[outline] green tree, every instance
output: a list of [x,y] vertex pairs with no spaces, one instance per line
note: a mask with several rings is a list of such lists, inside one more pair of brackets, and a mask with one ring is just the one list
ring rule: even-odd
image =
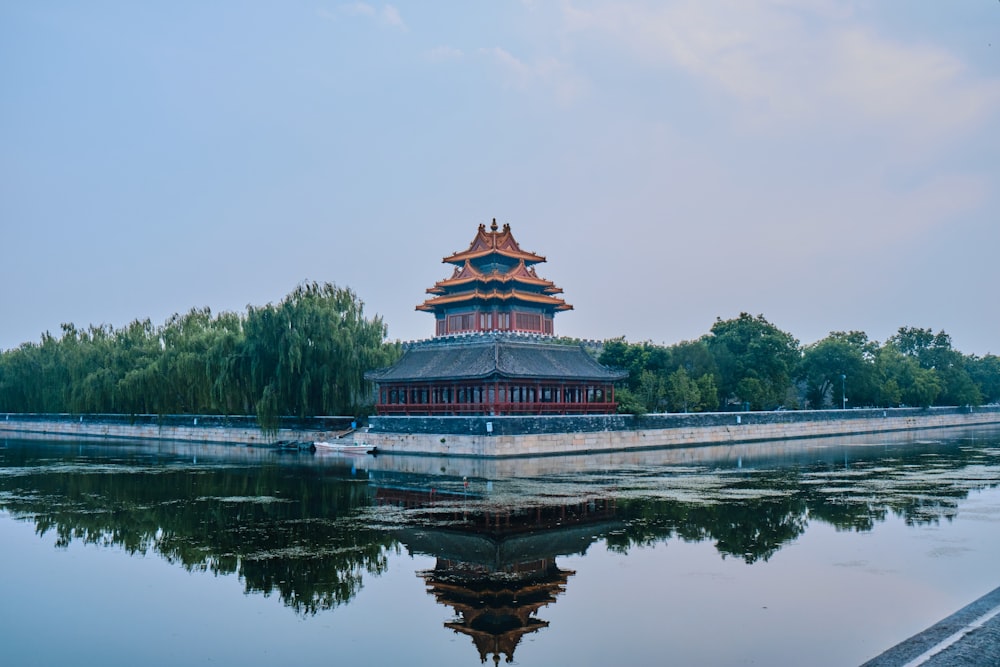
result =
[[352,291],[325,284],[310,283],[299,286],[279,304],[249,309],[245,317],[229,312],[214,317],[207,307],[172,316],[159,328],[147,320],[136,320],[120,330],[104,325],[81,329],[65,323],[60,339],[44,333],[40,343],[27,343],[14,350],[0,353],[0,410],[22,412],[225,413],[256,411],[267,424],[274,426],[278,415],[363,414],[373,399],[363,372],[392,363],[400,354],[399,345],[385,343],[386,329],[380,318],[365,318],[362,304]]
[[[629,343],[623,337],[605,341],[598,360],[603,365],[628,371],[629,377],[626,384],[633,392],[642,393],[643,371],[648,371],[659,377],[665,377],[665,370],[670,367],[670,350],[662,346],[647,342],[635,344]],[[655,405],[649,407],[655,410]]]
[[638,415],[647,413],[645,407],[635,394],[626,386],[616,389],[615,396],[617,404],[617,412],[623,414],[633,414]]
[[832,332],[824,339],[804,348],[802,357],[796,376],[805,383],[807,399],[811,408],[821,408],[825,406],[841,407],[844,403],[844,389],[849,387],[848,395],[852,405],[862,406],[877,404],[877,392],[874,358],[878,348],[876,344],[870,342],[863,332]]
[[781,404],[791,385],[791,376],[798,363],[800,355],[798,341],[790,334],[780,330],[760,315],[755,317],[742,312],[738,318],[727,320],[717,319],[705,341],[714,358],[719,373],[719,390],[724,400],[750,404],[753,409],[771,408]]
[[1000,357],[989,354],[983,357],[979,357],[975,355],[970,355],[964,359],[966,371],[979,389],[984,402],[991,403],[1000,401]]
[[[896,334],[888,341],[902,354],[917,361],[921,369],[933,371],[939,390],[932,401],[940,405],[979,405],[982,401],[982,394],[979,387],[969,374],[965,358],[957,351],[952,348],[950,336],[942,330],[935,335],[932,330],[910,327],[901,327]],[[931,388],[927,385],[921,395],[927,395]],[[917,382],[921,386],[926,385],[926,381],[922,379]]]
[[941,390],[941,384],[936,372],[932,369],[922,368],[915,357],[902,354],[891,341],[881,348],[876,359],[876,367],[880,382],[883,405],[894,406],[898,400],[907,405],[926,407],[933,404]]
[[638,391],[636,395],[646,412],[660,412],[667,401],[668,391],[668,387],[662,375],[655,371],[648,369],[644,369],[640,371],[640,379]]
[[691,378],[683,367],[679,368],[669,375],[666,382],[670,406],[673,411],[686,413],[699,408],[701,403],[701,393],[697,382]]
[[715,377],[710,373],[704,373],[697,381],[697,386],[699,394],[699,399],[697,407],[697,411],[714,411],[718,409],[719,402],[718,397],[718,392],[715,381]]
[[275,407],[278,414],[306,415],[325,414],[353,414],[371,399],[368,385],[363,378],[365,370],[391,364],[399,350],[383,344],[386,330],[381,318],[364,319],[363,305],[352,291],[327,284],[308,283],[300,286],[279,304],[250,309],[245,328],[246,336],[245,353],[250,359],[250,387],[259,416],[266,419]]

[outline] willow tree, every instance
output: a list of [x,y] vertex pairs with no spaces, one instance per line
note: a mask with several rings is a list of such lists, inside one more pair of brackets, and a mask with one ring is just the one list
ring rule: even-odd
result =
[[249,309],[245,327],[244,358],[249,364],[249,384],[262,425],[273,424],[277,415],[355,414],[370,401],[368,386],[363,377],[365,370],[392,363],[397,353],[394,347],[385,345],[386,328],[380,317],[365,319],[363,305],[352,290],[315,282],[300,285],[279,304]]

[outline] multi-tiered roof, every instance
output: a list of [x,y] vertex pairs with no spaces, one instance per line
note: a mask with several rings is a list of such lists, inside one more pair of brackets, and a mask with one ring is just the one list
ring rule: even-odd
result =
[[537,275],[534,265],[545,262],[544,256],[522,250],[506,224],[500,230],[494,218],[489,231],[481,224],[468,249],[443,258],[443,262],[455,266],[451,277],[438,282],[426,291],[433,296],[417,306],[417,310],[435,313],[437,322],[436,335],[442,335],[475,331],[522,331],[552,335],[552,321],[555,313],[573,308],[555,294],[562,294],[562,289]]
[[443,258],[443,262],[455,265],[454,274],[426,291],[433,295],[416,308],[436,315],[435,338],[406,345],[402,358],[393,366],[368,372],[365,377],[377,384],[376,409],[380,415],[517,415],[614,413],[614,383],[628,376],[626,372],[603,367],[582,346],[553,338],[554,313],[573,308],[557,296],[562,290],[536,274],[534,266],[545,261],[545,257],[521,250],[506,224],[499,230],[495,218],[488,232],[482,223],[468,249]]

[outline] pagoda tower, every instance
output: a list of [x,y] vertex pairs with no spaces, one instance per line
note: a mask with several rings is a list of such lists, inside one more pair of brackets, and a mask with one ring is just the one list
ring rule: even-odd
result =
[[436,321],[435,336],[463,333],[490,331],[511,331],[553,335],[553,317],[556,312],[571,310],[572,306],[556,296],[564,290],[537,275],[534,265],[546,262],[545,257],[521,249],[506,223],[499,229],[495,217],[489,230],[482,224],[466,250],[444,257],[441,262],[455,266],[451,276],[426,290],[433,296],[417,306],[417,310],[434,313]]
[[610,414],[615,412],[614,383],[627,377],[627,372],[601,366],[582,346],[553,338],[553,315],[573,308],[558,296],[563,290],[537,275],[534,266],[546,261],[545,257],[521,249],[506,223],[500,230],[494,217],[489,230],[482,223],[467,249],[442,258],[455,267],[451,276],[426,290],[431,296],[415,308],[435,314],[435,335],[431,339],[404,344],[403,355],[394,366],[370,371],[364,376],[377,384],[375,408],[379,416],[462,416]]
[[381,483],[375,480],[377,503],[402,508],[407,512],[406,526],[393,533],[409,552],[436,557],[434,568],[416,573],[425,581],[427,594],[454,613],[443,627],[470,638],[481,663],[513,663],[515,650],[525,636],[547,628],[551,623],[539,617],[545,607],[555,604],[566,591],[569,580],[576,572],[558,567],[557,557],[584,554],[592,544],[623,525],[617,514],[616,499],[600,497],[558,499],[546,496],[493,494],[445,484],[445,492],[438,488],[444,480],[436,476],[400,475]]

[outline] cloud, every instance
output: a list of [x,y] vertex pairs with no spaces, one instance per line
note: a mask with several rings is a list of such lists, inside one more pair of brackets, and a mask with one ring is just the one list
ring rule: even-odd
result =
[[493,62],[501,69],[509,86],[522,91],[531,91],[541,88],[547,90],[559,101],[566,104],[572,103],[586,92],[588,85],[585,79],[579,75],[568,65],[553,57],[542,58],[533,62],[526,62],[500,47],[480,48],[479,53]]
[[341,13],[351,16],[359,16],[372,17],[376,16],[376,11],[373,6],[362,2],[356,2],[356,3],[341,5],[339,9]]
[[355,17],[363,17],[371,19],[385,25],[405,30],[407,27],[396,7],[388,4],[379,9],[374,6],[364,2],[357,2],[355,3],[340,5],[339,10],[342,14]]
[[405,29],[406,27],[397,8],[391,5],[385,5],[380,12],[380,16],[381,20],[389,25]]
[[427,58],[433,62],[440,62],[460,60],[464,57],[464,53],[459,49],[452,47],[442,45],[429,50],[425,54]]
[[903,139],[919,136],[924,141],[952,135],[981,123],[1000,109],[1000,81],[977,79],[957,56],[936,45],[898,42],[879,33],[842,4],[826,0],[768,0],[757,2],[738,0],[680,0],[671,3],[601,2],[583,8],[567,3],[562,14],[568,31],[582,40],[590,37],[604,41],[648,66],[678,69],[700,81],[709,91],[720,92],[738,102],[737,113],[755,123],[785,127],[790,122],[808,127],[858,123],[889,128]]
[[819,100],[837,101],[861,118],[880,123],[902,123],[913,133],[937,135],[948,134],[977,125],[1000,108],[1000,83],[974,80],[958,58],[942,49],[930,46],[912,46],[891,42],[862,27],[848,27],[831,36],[829,75],[824,81],[816,82],[814,94]]

